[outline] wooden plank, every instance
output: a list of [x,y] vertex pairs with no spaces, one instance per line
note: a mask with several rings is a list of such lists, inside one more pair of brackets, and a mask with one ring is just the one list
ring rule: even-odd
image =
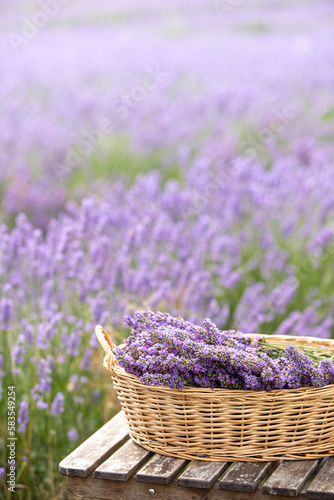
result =
[[[151,498],[155,500],[255,500],[270,500],[270,496],[263,494],[259,488],[253,493],[247,493],[231,491],[224,491],[219,488],[219,484],[217,481],[210,490],[195,488],[182,488],[177,485],[177,479],[174,479],[168,486],[162,485],[137,482],[134,475],[126,482],[99,479],[95,478],[93,474],[85,478],[75,477],[68,477],[68,486],[70,491],[76,496],[87,499],[92,498],[111,500],[119,499],[130,500],[147,500]],[[279,495],[271,498],[274,500],[287,500],[287,498]],[[300,494],[295,500],[306,500]],[[152,489],[156,492],[151,496],[148,490]]]
[[263,494],[280,495],[290,497],[294,497],[298,495],[308,480],[316,470],[320,462],[319,460],[302,460],[298,461],[284,461],[278,465],[278,466],[262,487]]
[[59,472],[68,476],[73,476],[86,477],[97,467],[109,457],[111,453],[121,446],[129,438],[128,433],[128,428],[123,410],[121,411],[94,434],[84,442],[59,464]]
[[216,481],[224,471],[229,466],[229,462],[215,462],[201,461],[193,460],[189,465],[185,471],[177,478],[178,486],[210,489]]
[[182,469],[186,466],[187,462],[186,460],[165,456],[160,455],[156,454],[152,458],[136,475],[137,481],[156,484],[169,484]]
[[274,466],[275,462],[237,462],[226,474],[219,483],[222,490],[235,491],[253,493],[261,481]]
[[334,457],[329,457],[319,472],[306,490],[306,497],[310,499],[319,500],[334,500]]
[[97,468],[94,473],[96,478],[113,480],[126,481],[152,456],[152,453],[137,444],[130,439],[110,457]]

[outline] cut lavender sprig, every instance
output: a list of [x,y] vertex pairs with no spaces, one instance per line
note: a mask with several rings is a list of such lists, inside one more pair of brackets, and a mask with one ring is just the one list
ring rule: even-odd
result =
[[117,361],[126,371],[135,375],[146,385],[168,386],[177,389],[182,389],[186,386],[202,387],[214,389],[221,388],[248,390],[272,390],[298,388],[306,386],[320,387],[334,383],[334,362],[329,357],[332,353],[305,347],[299,350],[296,346],[280,347],[271,344],[263,337],[251,338],[233,330],[220,331],[210,319],[206,319],[201,327],[178,317],[174,317],[167,313],[147,311],[148,312],[136,312],[133,317],[127,315],[123,321],[132,328],[131,335],[125,340],[125,348],[115,350]]

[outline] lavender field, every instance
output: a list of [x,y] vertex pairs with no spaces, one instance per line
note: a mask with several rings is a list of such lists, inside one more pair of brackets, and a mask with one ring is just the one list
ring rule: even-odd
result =
[[[66,482],[58,475],[58,462],[115,413],[118,407],[108,374],[102,367],[103,354],[94,335],[95,324],[102,324],[119,344],[128,333],[122,317],[137,310],[161,310],[199,323],[209,316],[220,328],[272,334],[306,335],[329,339],[334,333],[334,5],[330,0],[289,2],[285,0],[173,0],[162,5],[152,0],[113,2],[105,0],[53,0],[37,2],[2,0],[0,8],[0,376],[0,497],[26,499],[67,499]],[[10,386],[16,387],[16,492],[11,495],[6,484],[7,393]]]

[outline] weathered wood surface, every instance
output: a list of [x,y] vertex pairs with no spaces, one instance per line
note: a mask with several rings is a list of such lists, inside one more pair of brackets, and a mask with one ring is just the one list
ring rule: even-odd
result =
[[109,457],[111,453],[117,449],[129,438],[127,425],[124,413],[121,411],[101,428],[64,459],[59,465],[59,472],[65,475],[72,476],[86,477],[104,461]]
[[216,481],[226,469],[230,464],[227,462],[218,462],[196,461],[192,461],[187,468],[178,478],[178,486],[210,489]]
[[114,480],[126,481],[143,465],[147,462],[152,455],[151,452],[136,444],[130,439],[110,457],[97,468],[94,474],[96,478]]
[[274,466],[275,462],[238,462],[232,466],[232,467],[222,479],[219,483],[222,490],[235,491],[253,493],[261,481]]
[[186,460],[169,457],[156,454],[152,458],[137,474],[136,477],[137,481],[149,483],[160,484],[169,484],[182,469],[186,466],[187,462]]
[[[278,500],[283,500],[292,497],[300,500],[308,498],[315,500],[334,500],[334,457],[324,460],[320,465],[320,460],[285,461],[279,462],[277,468],[271,471],[276,462],[237,462],[219,479],[230,464],[225,462],[189,461],[155,454],[150,460],[152,453],[146,450],[129,439],[128,430],[124,414],[120,412],[59,464],[60,472],[68,476],[69,490],[79,497],[88,498],[136,500],[146,499],[151,496],[148,489],[154,489],[154,499],[167,500],[269,500],[271,494]],[[259,483],[267,478],[261,488]]]
[[330,457],[323,466],[309,486],[306,491],[306,497],[315,500],[334,500],[334,457]]
[[[94,498],[108,500],[149,500],[149,498],[156,500],[271,500],[287,500],[287,497],[280,496],[271,497],[262,493],[259,488],[253,493],[246,493],[220,490],[218,481],[210,490],[195,488],[183,488],[177,485],[177,479],[174,479],[168,486],[162,485],[137,482],[134,476],[126,482],[97,479],[92,475],[86,478],[72,477],[68,477],[68,486],[70,491],[75,495],[82,498]],[[154,489],[155,494],[151,496],[148,489]],[[305,498],[299,495],[295,500],[305,500]]]
[[262,487],[263,493],[274,495],[281,495],[289,497],[296,497],[301,491],[308,480],[316,470],[321,460],[302,460],[300,461],[283,461],[270,476]]

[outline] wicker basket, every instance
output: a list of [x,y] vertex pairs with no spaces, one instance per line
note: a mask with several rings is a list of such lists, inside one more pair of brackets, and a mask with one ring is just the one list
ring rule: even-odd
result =
[[[288,460],[314,459],[334,454],[334,384],[322,388],[306,387],[298,389],[271,391],[273,392],[196,388],[188,387],[182,390],[175,390],[168,387],[146,386],[135,376],[128,373],[118,365],[112,351],[115,347],[108,335],[101,326],[96,326],[96,335],[106,354],[104,364],[112,376],[117,393],[128,422],[130,435],[135,442],[147,449],[163,455],[187,459],[198,459],[212,461],[269,461],[283,458]],[[309,345],[334,349],[334,341],[305,337],[277,336],[271,338],[271,342],[280,345]]]

